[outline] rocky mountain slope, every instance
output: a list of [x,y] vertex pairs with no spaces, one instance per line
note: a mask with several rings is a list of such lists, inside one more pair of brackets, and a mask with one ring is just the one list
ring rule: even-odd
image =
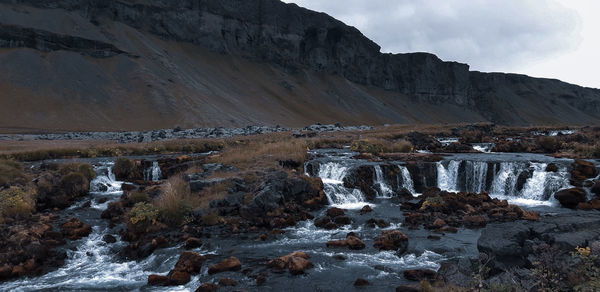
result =
[[472,72],[466,64],[446,62],[429,53],[381,54],[379,46],[355,29],[327,15],[275,0],[189,0],[175,1],[153,0],[0,0],[0,129],[4,132],[80,130],[141,130],[170,127],[271,125],[300,126],[316,122],[354,124],[469,122],[488,121],[509,124],[594,124],[600,122],[600,90],[580,87],[559,81],[512,74]]

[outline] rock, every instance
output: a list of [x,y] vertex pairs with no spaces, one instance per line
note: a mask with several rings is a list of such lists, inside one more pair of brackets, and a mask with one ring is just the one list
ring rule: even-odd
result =
[[371,207],[368,205],[366,205],[360,210],[360,214],[363,215],[365,214],[373,211]]
[[376,239],[375,237],[374,247],[383,250],[393,250],[398,251],[398,255],[404,253],[408,247],[408,239],[406,235],[400,231],[396,230],[384,230]]
[[92,231],[92,227],[83,223],[80,219],[76,218],[71,218],[61,225],[61,230],[62,234],[72,240],[76,240],[89,235]]
[[574,209],[579,203],[586,202],[587,195],[584,189],[580,188],[571,188],[569,189],[561,190],[554,194],[554,196],[560,203],[564,207]]
[[339,225],[347,225],[352,223],[350,222],[352,222],[350,218],[346,216],[338,216],[334,218],[333,217],[333,222]]
[[219,281],[219,285],[222,286],[236,286],[238,285],[238,281],[234,280],[235,279],[225,278],[221,278]]
[[186,238],[185,249],[191,249],[200,247],[203,243],[201,239],[193,237],[191,237],[187,239]]
[[173,270],[180,271],[184,271],[191,274],[196,274],[200,272],[202,266],[206,260],[205,257],[194,252],[186,251],[181,254]]
[[299,274],[305,273],[305,270],[313,267],[313,265],[308,259],[309,257],[305,253],[300,251],[295,252],[275,259],[268,262],[269,267],[281,270],[288,269],[290,273],[294,275]]
[[365,279],[361,278],[359,278],[355,280],[354,285],[355,286],[359,287],[366,286],[370,285],[370,282]]
[[148,285],[155,286],[166,286],[171,285],[171,280],[168,276],[164,276],[152,274],[148,276],[148,280],[147,281]]
[[415,269],[411,270],[405,270],[403,273],[405,278],[412,281],[433,280],[436,278],[437,274],[435,271],[427,269]]
[[445,221],[441,219],[438,218],[433,222],[432,227],[436,228],[440,228],[446,225],[447,225]]
[[463,219],[464,224],[468,227],[484,227],[487,223],[487,222],[486,218],[482,215],[467,215],[469,216],[464,216]]
[[314,221],[314,224],[316,227],[325,228],[326,225],[331,222],[331,218],[328,216],[324,216],[319,218]]
[[105,241],[107,243],[115,243],[117,241],[115,237],[114,236],[110,234],[107,234],[103,236],[103,241]]
[[548,172],[558,172],[558,166],[554,163],[549,163],[547,166],[545,171]]
[[347,247],[353,250],[357,250],[364,249],[366,246],[362,240],[354,235],[354,233],[349,233],[346,238],[345,240],[328,241],[326,244],[327,247]]
[[577,204],[576,209],[583,210],[592,210],[594,209],[592,205],[590,203],[586,202],[581,202]]
[[398,286],[395,291],[398,292],[419,292],[422,290],[417,286],[401,285],[403,286]]
[[264,275],[259,275],[256,279],[256,284],[257,286],[261,286],[266,283],[267,279]]
[[208,272],[209,274],[213,274],[228,271],[235,271],[240,270],[242,265],[241,261],[235,257],[230,257],[226,259],[225,259],[218,264],[214,264],[210,266]]
[[596,180],[593,185],[590,189],[590,193],[591,192],[597,196],[600,196],[600,180]]
[[134,184],[128,183],[123,183],[121,187],[122,190],[126,192],[130,192],[136,190],[137,188]]
[[202,285],[195,290],[195,292],[212,292],[217,291],[220,287],[220,286],[215,284],[209,283],[203,283]]
[[344,210],[343,210],[339,208],[334,207],[327,210],[327,216],[334,218],[338,216],[344,216],[345,214]]
[[571,181],[572,185],[577,186],[582,186],[583,181],[589,178],[593,178],[598,174],[593,163],[583,160],[576,160],[572,165],[571,177]]
[[191,280],[191,275],[189,272],[178,270],[173,270],[169,275],[170,282],[169,285],[183,285],[187,283]]

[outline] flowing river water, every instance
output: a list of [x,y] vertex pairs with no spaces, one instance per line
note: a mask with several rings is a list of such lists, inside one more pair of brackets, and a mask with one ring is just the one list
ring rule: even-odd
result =
[[[321,177],[330,206],[344,208],[352,223],[336,230],[317,229],[312,220],[300,222],[274,239],[263,241],[257,240],[259,234],[247,234],[228,236],[211,236],[201,248],[191,250],[210,257],[200,273],[186,285],[171,287],[147,287],[147,277],[151,274],[166,274],[173,266],[184,249],[180,246],[157,250],[147,258],[140,261],[127,261],[120,258],[117,251],[127,244],[118,237],[120,226],[110,227],[108,221],[99,217],[110,201],[118,200],[122,194],[121,187],[122,182],[116,181],[111,171],[112,159],[93,161],[98,177],[91,182],[90,197],[64,211],[63,218],[76,217],[93,226],[93,232],[87,237],[70,243],[67,248],[68,257],[63,267],[42,276],[0,283],[0,291],[192,291],[205,282],[214,282],[226,277],[240,281],[237,287],[223,287],[218,291],[230,291],[241,289],[252,291],[327,291],[354,290],[353,281],[363,277],[372,283],[366,288],[373,291],[390,290],[397,286],[410,283],[402,276],[402,270],[419,268],[437,269],[442,261],[457,257],[477,257],[476,243],[481,231],[461,228],[457,234],[447,234],[440,240],[429,240],[430,231],[422,229],[412,230],[401,227],[402,215],[399,206],[392,198],[398,189],[403,188],[417,194],[423,187],[434,186],[451,191],[488,191],[492,197],[508,200],[512,203],[543,212],[560,212],[551,195],[557,190],[570,187],[568,167],[572,161],[533,154],[504,154],[486,153],[449,155],[442,161],[432,164],[434,177],[416,181],[405,162],[393,162],[392,167],[398,167],[397,176],[391,179],[383,174],[382,164],[351,159],[354,153],[344,150],[319,150],[309,152],[311,159],[306,165],[306,174]],[[373,239],[381,233],[382,228],[366,226],[366,221],[371,218],[384,220],[391,225],[382,229],[400,229],[409,237],[408,251],[401,256],[389,251],[379,251],[373,247]],[[266,261],[298,250],[306,252],[315,266],[304,275],[295,276],[273,273],[265,267]],[[208,264],[216,263],[229,256],[235,256],[243,262],[243,269],[250,268],[254,273],[269,272],[268,281],[258,288],[255,280],[238,272],[227,272],[215,275],[207,275]],[[360,190],[345,187],[343,181],[357,166],[374,167],[373,187],[378,193],[374,200],[368,201]],[[347,232],[353,232],[363,239],[367,247],[362,250],[334,249],[324,246],[327,241],[345,238]],[[148,179],[160,180],[160,170],[149,168],[145,174]],[[364,215],[359,215],[359,209],[368,204],[374,211]],[[108,234],[115,236],[118,241],[109,245],[102,238]],[[557,172],[545,171],[550,162],[558,167]],[[325,208],[312,214],[317,218],[325,213]],[[90,207],[83,207],[88,200],[92,202]],[[103,197],[108,201],[98,203]]]

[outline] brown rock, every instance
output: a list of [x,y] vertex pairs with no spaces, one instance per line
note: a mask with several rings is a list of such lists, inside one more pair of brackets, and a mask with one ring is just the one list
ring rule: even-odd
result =
[[326,244],[327,247],[347,247],[351,249],[356,250],[364,249],[366,246],[362,240],[354,235],[354,233],[349,233],[346,238],[347,239],[342,240],[328,241]]
[[590,190],[593,193],[597,196],[600,196],[600,180],[597,180],[593,185]]
[[372,212],[373,210],[369,205],[365,205],[360,211],[360,214],[363,215],[367,213]]
[[262,286],[265,282],[266,284],[267,278],[265,276],[261,275],[256,278],[256,282],[257,286]]
[[485,227],[487,223],[487,222],[486,218],[482,215],[469,215],[463,217],[463,222],[466,226],[471,227]]
[[155,286],[167,286],[171,284],[171,281],[169,277],[168,276],[156,275],[152,274],[148,276],[148,282],[147,280],[148,285]]
[[225,278],[221,278],[219,281],[219,285],[222,286],[236,286],[238,285],[238,281],[234,280],[235,279]]
[[432,226],[435,228],[440,228],[446,225],[447,225],[445,221],[441,219],[437,218],[433,223]]
[[401,254],[405,252],[408,246],[408,240],[407,236],[403,233],[397,230],[384,230],[376,239],[375,237],[374,247],[383,250],[396,250]]
[[404,285],[396,287],[396,292],[419,292],[421,291],[418,286],[408,285]]
[[277,258],[273,260],[269,261],[267,265],[272,268],[283,270],[284,269],[288,269],[291,274],[300,274],[304,273],[306,269],[313,267],[313,265],[308,259],[309,257],[305,253],[300,251],[296,251],[296,252]]
[[582,202],[578,203],[578,204],[576,208],[582,210],[592,210],[594,209],[592,205],[590,203],[586,202]]
[[182,285],[188,283],[191,279],[191,275],[189,272],[180,270],[173,270],[169,275],[170,281],[172,281],[168,284],[173,285]]
[[195,290],[195,292],[212,292],[216,291],[221,287],[217,285],[210,283],[203,283],[202,285]]
[[235,257],[230,257],[226,259],[225,259],[218,264],[214,264],[210,266],[208,272],[209,274],[213,274],[228,271],[235,271],[240,270],[242,265],[241,261]]
[[327,216],[334,218],[338,216],[344,216],[345,214],[344,210],[339,208],[334,207],[327,210]]
[[92,231],[92,227],[83,223],[80,219],[76,218],[71,218],[61,225],[61,230],[62,234],[72,240],[76,240],[89,235]]
[[363,286],[367,286],[370,285],[370,282],[365,279],[361,278],[359,278],[355,280],[354,285],[355,286],[359,287]]
[[191,249],[196,248],[202,246],[203,243],[201,239],[193,237],[191,237],[187,239],[185,245],[185,249]]
[[433,280],[436,278],[437,274],[435,271],[426,269],[416,269],[412,270],[405,270],[403,273],[405,278],[412,281]]
[[593,209],[600,210],[600,199],[596,198],[593,198],[593,199],[588,202],[593,206],[591,207],[595,208]]
[[568,189],[562,190],[554,194],[554,196],[560,203],[564,207],[574,209],[580,202],[586,202],[587,195],[584,189],[580,188],[572,188]]
[[174,268],[174,271],[183,271],[187,272],[191,274],[196,274],[200,272],[202,266],[206,259],[205,257],[194,252],[186,251],[181,254]]

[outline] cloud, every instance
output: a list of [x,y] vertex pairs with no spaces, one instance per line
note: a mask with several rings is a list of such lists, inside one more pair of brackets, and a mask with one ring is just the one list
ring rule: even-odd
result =
[[500,1],[482,0],[424,0],[420,1],[404,0],[391,1],[387,0],[286,0],[310,9],[325,12],[355,27],[381,46],[383,52],[401,53],[421,51],[434,53],[442,59],[468,63],[473,70],[488,71],[513,71],[518,68],[571,51],[575,50],[581,41],[580,28],[580,21],[577,13],[563,6],[555,0],[504,0]]

